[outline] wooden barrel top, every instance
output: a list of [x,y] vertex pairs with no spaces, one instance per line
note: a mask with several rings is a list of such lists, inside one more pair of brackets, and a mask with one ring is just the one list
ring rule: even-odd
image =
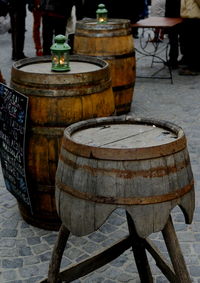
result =
[[108,67],[108,63],[104,61],[94,57],[86,56],[72,55],[70,58],[70,66],[71,70],[70,71],[62,72],[57,72],[51,71],[51,57],[49,56],[36,57],[23,59],[18,61],[13,64],[13,68],[19,70],[23,72],[34,73],[39,74],[37,73],[44,74],[50,74],[54,75],[56,74],[61,75],[83,73],[91,72],[99,70],[99,69]]
[[95,33],[95,37],[106,37],[119,36],[130,35],[131,33],[131,24],[130,20],[126,19],[108,19],[108,22],[104,24],[100,24],[94,19],[86,18],[82,20],[81,20],[76,23],[76,28],[75,35],[79,35],[84,36],[85,32],[85,36],[89,37],[92,36],[93,38],[94,34],[92,33]]
[[180,127],[170,122],[146,118],[137,118],[127,115],[86,120],[71,125],[65,129],[56,176],[56,200],[58,213],[65,226],[75,235],[85,235],[98,229],[115,209],[121,207],[127,210],[133,219],[137,232],[141,237],[145,237],[154,232],[161,231],[165,225],[171,211],[178,204],[184,214],[186,223],[191,223],[194,210],[194,181],[184,132]]
[[77,20],[76,26],[77,28],[81,27],[82,28],[92,29],[103,30],[110,30],[122,28],[129,28],[131,24],[130,20],[126,19],[114,19],[112,18],[108,19],[107,23],[103,24],[99,24],[96,19],[86,18],[85,19],[78,21]]
[[70,66],[71,70],[67,72],[59,72],[51,71],[51,56],[46,56],[36,57],[23,59],[18,61],[13,64],[11,77],[13,82],[23,82],[24,84],[41,85],[46,84],[50,85],[69,84],[83,83],[85,86],[85,82],[91,81],[94,84],[98,85],[101,80],[102,85],[102,79],[105,79],[105,82],[110,80],[110,68],[107,62],[101,59],[95,57],[84,55],[70,55]]
[[[74,61],[70,62],[70,66],[71,70],[66,72],[61,72],[64,73],[66,74],[64,75],[72,74],[83,73],[92,72],[97,70],[101,67],[97,65],[92,63],[82,62],[77,61],[73,62]],[[51,69],[51,63],[50,61],[48,62],[38,62],[40,63],[26,65],[21,67],[20,70],[25,72],[34,73],[51,74],[55,75],[55,72],[52,72]]]
[[106,119],[102,118],[98,119],[93,119],[73,125],[66,129],[64,135],[64,144],[66,149],[81,156],[87,157],[92,156],[100,159],[123,160],[143,159],[169,155],[185,148],[186,144],[186,139],[182,129],[175,125],[168,122],[152,120],[140,118],[134,119],[132,116],[123,118],[119,117],[114,119],[111,117]]
[[107,124],[109,125],[95,127],[87,129],[79,130],[81,131],[76,132],[71,136],[74,141],[87,145],[104,148],[121,148],[119,149],[128,148],[141,148],[153,146],[158,146],[162,144],[170,143],[178,138],[176,134],[169,130],[164,129],[154,125],[128,124]]

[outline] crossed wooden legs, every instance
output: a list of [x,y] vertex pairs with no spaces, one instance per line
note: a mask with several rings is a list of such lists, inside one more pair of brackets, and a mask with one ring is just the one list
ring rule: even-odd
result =
[[130,235],[132,235],[132,240],[133,238],[132,244],[133,252],[138,270],[139,275],[142,283],[149,283],[153,282],[153,280],[148,261],[145,249],[149,251],[156,261],[157,266],[160,268],[164,275],[168,278],[169,282],[180,283],[190,283],[191,281],[180,247],[175,231],[172,220],[170,216],[162,232],[163,236],[173,267],[173,270],[171,267],[165,260],[160,253],[149,240],[141,238],[137,235],[135,228],[134,223],[130,215],[127,212],[127,218]]
[[83,276],[91,272],[113,260],[116,258],[126,250],[132,247],[134,256],[140,279],[142,283],[152,283],[153,279],[147,257],[146,250],[154,257],[156,264],[170,282],[179,283],[189,283],[191,282],[183,256],[179,244],[175,231],[172,220],[170,216],[162,232],[163,236],[173,267],[166,261],[160,252],[149,239],[144,239],[138,236],[134,223],[130,215],[127,212],[127,219],[130,235],[99,253],[77,264],[73,265],[61,272],[59,272],[62,257],[70,232],[64,225],[61,226],[56,243],[54,247],[49,267],[48,278],[40,282],[43,283],[58,283],[63,281],[70,282]]

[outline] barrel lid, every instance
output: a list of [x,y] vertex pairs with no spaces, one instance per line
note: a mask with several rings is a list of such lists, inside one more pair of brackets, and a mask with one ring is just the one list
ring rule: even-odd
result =
[[[103,67],[107,67],[108,63],[105,61],[98,58],[94,58],[90,56],[86,56],[72,55],[70,58],[70,64],[71,70],[66,72],[62,72],[62,74],[71,74],[84,73],[93,71],[101,69]],[[51,67],[51,57],[49,56],[44,56],[42,57],[36,57],[25,59],[20,60],[16,62],[13,64],[13,68],[22,71],[31,73],[52,74]]]
[[169,155],[179,151],[186,147],[186,139],[183,130],[175,124],[165,121],[143,118],[135,118],[131,116],[124,116],[122,117],[112,117],[95,119],[79,122],[68,127],[64,132],[63,147],[67,150],[77,155],[92,158],[114,160],[134,160],[152,158]]
[[110,19],[104,24],[100,24],[94,19],[90,19],[86,18],[76,23],[76,27],[75,36],[79,36],[94,37],[111,37],[120,36],[118,37],[125,36],[133,34],[132,33],[130,20],[126,19]]
[[86,18],[82,19],[84,20],[77,21],[76,26],[78,28],[83,28],[95,30],[107,30],[122,29],[126,29],[131,27],[131,21],[128,19],[119,19],[109,18],[107,22],[108,23],[103,24],[99,24],[96,19]]
[[[72,61],[71,63],[70,61],[70,71],[65,72],[65,76],[67,74],[74,74],[92,72],[100,69],[100,66],[97,65],[92,63],[84,62],[76,62]],[[31,64],[22,66],[20,69],[22,71],[31,73],[52,74],[51,67],[51,61],[47,62],[42,62],[35,64]]]
[[70,66],[71,70],[66,72],[55,72],[51,71],[51,56],[42,56],[30,58],[23,59],[18,61],[13,64],[11,78],[12,82],[22,82],[30,85],[47,84],[51,85],[56,83],[57,84],[62,82],[72,83],[81,83],[85,84],[86,76],[88,80],[99,83],[99,80],[103,77],[107,79],[110,75],[110,69],[109,64],[105,61],[101,59],[95,57],[83,55],[70,55]]

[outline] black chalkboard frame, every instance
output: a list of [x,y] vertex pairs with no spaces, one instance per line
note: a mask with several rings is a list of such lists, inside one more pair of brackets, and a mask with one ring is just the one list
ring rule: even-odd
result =
[[1,83],[0,84],[0,155],[2,171],[5,183],[7,189],[18,201],[23,203],[27,206],[32,210],[31,200],[27,184],[25,166],[25,146],[26,126],[28,107],[28,97],[16,91]]

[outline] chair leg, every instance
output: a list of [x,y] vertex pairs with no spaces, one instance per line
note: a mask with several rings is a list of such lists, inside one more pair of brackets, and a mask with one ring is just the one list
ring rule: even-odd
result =
[[144,239],[143,239],[137,234],[134,223],[129,213],[127,211],[126,214],[128,224],[129,232],[131,236],[132,240],[132,247],[135,260],[138,271],[140,277],[141,283],[152,283],[153,281],[153,279],[150,268],[146,253]]
[[70,232],[64,225],[61,225],[58,236],[57,240],[54,246],[52,255],[49,266],[48,277],[48,282],[51,283],[57,283],[59,282],[58,278],[60,267],[61,262],[63,253],[69,236]]
[[181,251],[177,236],[174,228],[172,220],[170,216],[167,222],[167,223],[162,231],[163,237],[165,241],[166,246],[168,250],[169,255],[171,259],[172,264],[177,278],[177,283],[190,283],[191,281],[185,262],[183,255]]

